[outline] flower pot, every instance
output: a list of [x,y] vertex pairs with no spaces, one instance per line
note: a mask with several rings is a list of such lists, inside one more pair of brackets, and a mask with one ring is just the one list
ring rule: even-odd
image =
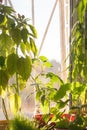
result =
[[6,120],[0,120],[0,130],[5,130],[6,129],[8,125],[8,121]]

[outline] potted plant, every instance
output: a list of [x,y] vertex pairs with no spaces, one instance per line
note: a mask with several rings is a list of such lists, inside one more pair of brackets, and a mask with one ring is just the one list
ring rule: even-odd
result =
[[34,26],[30,24],[28,19],[26,19],[24,15],[16,14],[12,7],[6,6],[2,4],[0,4],[0,96],[2,100],[2,106],[4,114],[7,120],[11,119],[10,118],[7,111],[7,106],[5,100],[8,99],[8,103],[10,104],[10,115],[12,112],[12,115],[11,116],[20,111],[21,111],[21,97],[20,93],[25,87],[28,79],[31,74],[32,70],[32,59],[36,58],[37,50],[34,40],[37,36],[37,34],[36,30]]
[[[63,114],[67,112],[66,111],[69,100],[68,94],[70,90],[70,84],[66,83],[64,83],[62,79],[57,75],[51,72],[46,72],[48,73],[43,74],[45,77],[45,79],[48,79],[47,82],[46,81],[44,85],[43,84],[44,82],[41,82],[40,78],[38,81],[38,77],[36,78],[35,79],[36,84],[38,85],[37,88],[38,86],[36,93],[36,100],[37,98],[40,102],[41,109],[42,113],[35,115],[35,119],[38,121],[39,125],[39,127],[44,129],[44,128],[48,130],[48,129],[50,130],[55,128],[56,130],[58,126],[59,125],[57,125],[59,121],[63,122],[60,124],[62,125],[61,129],[62,127],[67,128],[63,126],[66,125],[63,123],[65,123],[62,117],[64,117],[65,114]],[[59,88],[55,88],[55,83],[58,83]],[[65,117],[70,115],[68,114],[67,113]],[[67,126],[69,125],[66,122]],[[40,76],[41,78],[41,75],[39,75]]]
[[[9,6],[4,6],[4,5],[0,4],[0,94],[2,99],[3,111],[7,120],[9,120],[8,112],[7,112],[6,105],[5,105],[5,98],[7,98],[8,97],[8,100],[10,104],[11,111],[15,115],[15,113],[21,111],[21,96],[20,95],[21,90],[23,90],[28,79],[29,79],[30,75],[30,74],[33,81],[33,83],[31,85],[35,85],[35,88],[36,88],[36,99],[39,100],[39,103],[43,114],[40,115],[41,120],[40,121],[44,122],[44,125],[40,127],[38,127],[39,129],[48,129],[51,130],[51,129],[59,129],[59,128],[62,128],[63,129],[63,127],[72,130],[72,128],[80,129],[79,130],[85,128],[87,126],[87,124],[86,124],[86,117],[85,116],[81,118],[79,116],[75,115],[74,120],[70,120],[72,115],[67,114],[67,119],[66,116],[64,116],[66,114],[67,106],[68,105],[70,99],[69,99],[68,95],[70,91],[73,95],[73,102],[77,97],[78,96],[78,99],[81,99],[79,97],[82,97],[83,92],[86,91],[86,73],[85,73],[85,70],[86,70],[86,66],[85,67],[83,65],[84,60],[82,59],[83,55],[81,47],[82,47],[82,45],[81,43],[83,34],[81,34],[81,31],[85,33],[84,31],[82,31],[83,27],[82,25],[83,24],[83,21],[81,23],[77,24],[76,28],[74,28],[75,30],[73,31],[73,36],[76,36],[78,42],[77,42],[78,44],[76,44],[77,46],[74,46],[76,41],[73,41],[74,42],[74,44],[72,44],[72,50],[74,49],[76,53],[73,54],[73,55],[76,54],[75,56],[73,56],[75,58],[72,72],[73,83],[64,83],[63,80],[59,76],[51,72],[48,71],[44,71],[44,68],[48,67],[48,68],[52,66],[46,57],[47,57],[41,56],[39,58],[36,56],[37,55],[37,49],[34,40],[37,37],[37,34],[35,29],[35,27],[30,24],[29,23],[25,17],[24,15],[21,16],[20,14],[16,15],[16,12],[10,7]],[[33,65],[35,70],[36,70],[36,69],[34,65],[38,66],[39,63],[39,68],[41,66],[41,72],[40,71],[36,74],[36,76],[32,74]],[[78,100],[80,102],[77,105],[73,107],[72,105],[71,109],[73,109],[75,112],[76,108],[83,108],[83,107],[86,107],[86,104],[81,104],[80,100]],[[78,44],[80,45],[80,48],[78,49],[78,53],[76,52],[76,48],[74,48],[78,46]],[[10,128],[13,130],[16,128],[13,125]],[[57,86],[59,86],[59,88],[55,88],[55,85],[57,83]],[[20,117],[17,121],[19,121],[18,123],[22,123],[19,120],[21,119]],[[81,10],[80,7],[82,7],[82,3],[78,7]],[[11,82],[12,78],[14,79],[14,82]],[[81,121],[81,125],[78,123],[78,121]],[[50,116],[53,115],[53,117],[50,119]],[[55,123],[55,125],[52,126],[52,123]],[[86,8],[86,2],[84,1],[85,2],[85,6],[84,7]],[[81,55],[80,55],[80,50],[79,49],[81,49]],[[77,35],[75,35],[77,31],[78,33]],[[42,115],[44,117],[42,121]],[[12,122],[14,124],[14,118]],[[80,31],[80,26],[82,27]],[[81,83],[79,79],[81,78]],[[23,120],[26,120],[24,118],[22,118]],[[71,52],[71,55],[74,51]],[[81,116],[82,116],[80,113],[79,114]],[[79,30],[78,30],[78,27],[79,27]],[[80,61],[80,58],[81,58],[81,61]],[[82,67],[82,70],[81,70],[81,67]],[[81,110],[81,109],[78,109],[78,110]],[[68,116],[69,116],[69,119],[68,119]],[[19,52],[21,52],[21,54]],[[79,59],[77,59],[78,57]],[[83,71],[84,73],[82,73]],[[44,83],[43,81],[45,81]],[[51,126],[49,124],[51,124]],[[82,2],[82,1],[79,1]],[[81,111],[78,111],[81,112]],[[84,118],[84,119],[81,119]],[[85,65],[85,63],[84,64]],[[80,104],[80,106],[79,105]]]
[[[87,22],[86,24],[87,18],[87,2],[84,0],[80,0],[82,1],[78,1],[75,9],[74,12],[74,14],[76,9],[78,13],[78,20],[74,25],[72,29],[71,42],[70,57],[72,58],[72,62],[70,65],[70,66],[72,69],[69,76],[69,79],[73,79],[67,83],[61,82],[63,80],[60,80],[61,84],[60,85],[59,84],[60,88],[59,90],[54,88],[52,83],[46,84],[46,87],[48,84],[48,88],[45,88],[45,90],[42,90],[37,93],[37,96],[40,101],[42,101],[42,105],[45,109],[47,112],[47,108],[49,108],[50,113],[52,113],[57,116],[56,121],[59,120],[57,124],[57,127],[60,123],[62,127],[63,126],[67,123],[65,121],[64,123],[62,118],[58,116],[59,109],[57,108],[60,108],[60,110],[65,109],[67,104],[70,99],[65,97],[70,93],[66,93],[68,92],[72,93],[72,103],[73,103],[70,109],[73,111],[69,114],[76,114],[74,115],[74,119],[73,121],[69,121],[67,124],[67,129],[85,129],[85,128],[87,125],[84,125],[86,121],[86,117],[87,99],[87,92],[86,88],[87,84],[86,85],[87,76],[86,72],[87,68],[87,54],[86,56],[87,50],[87,44],[86,46],[87,38]],[[55,81],[51,78],[54,77],[56,77],[53,79],[59,78],[52,75],[56,75],[52,73],[48,73],[50,74],[46,74],[46,76],[53,80],[50,81]],[[56,104],[53,108],[50,107],[51,105],[49,104],[53,101],[57,103]],[[75,113],[78,111],[79,115]],[[47,89],[49,88],[50,85],[51,87],[51,89]],[[62,99],[65,98],[65,101]],[[81,124],[78,123],[81,121]],[[48,105],[49,107],[45,107]],[[44,91],[43,92],[43,93],[40,92]],[[45,91],[46,90],[46,94]],[[85,112],[85,116],[84,114]],[[84,121],[83,119],[84,117]],[[73,126],[74,124],[74,128]]]
[[[72,98],[70,99],[72,103],[72,106],[70,106],[70,113],[75,115],[75,117],[73,121],[69,121],[67,124],[67,129],[71,130],[76,129],[80,130],[86,129],[87,125],[85,122],[86,122],[87,114],[86,110],[87,106],[87,98],[86,83],[87,77],[85,71],[86,73],[87,67],[87,63],[86,61],[87,57],[86,53],[87,53],[86,49],[87,36],[86,38],[87,30],[86,32],[87,26],[87,22],[86,24],[87,18],[87,2],[84,0],[80,0],[82,1],[78,1],[73,13],[76,13],[77,10],[77,15],[78,19],[73,26],[72,30],[71,41],[70,56],[72,63],[71,61],[70,68],[69,78],[70,82],[70,91],[72,95]],[[57,126],[61,124],[61,126],[65,125],[67,123],[61,122],[64,120],[60,120],[57,125]]]
[[[2,4],[0,4],[0,48],[0,90],[0,95],[2,99],[2,106],[4,114],[7,120],[11,119],[10,118],[9,116],[6,108],[7,108],[5,100],[6,99],[8,98],[8,102],[10,105],[11,112],[14,116],[17,112],[21,111],[21,98],[20,93],[22,89],[23,92],[23,87],[24,89],[27,82],[27,81],[31,74],[33,66],[36,62],[36,61],[40,61],[43,67],[50,67],[52,66],[46,57],[42,56],[42,57],[37,58],[37,49],[34,40],[37,36],[37,33],[35,27],[29,23],[28,19],[26,19],[24,15],[16,14],[12,7],[6,6]],[[39,82],[38,81],[38,77],[44,75],[43,72],[40,74],[39,74],[34,78],[31,76],[34,81],[35,81],[36,89],[36,94],[37,100],[39,96],[42,103],[42,107],[46,103],[45,101],[46,92],[46,88],[43,88],[41,91],[41,87],[42,86],[38,87]],[[48,73],[47,75],[46,73],[46,77],[54,80],[52,84],[52,81],[51,80],[52,85],[55,81],[54,76],[58,82],[59,78],[59,77],[54,74],[50,73]],[[53,88],[52,90],[50,87],[48,82],[49,90],[48,96],[51,92],[52,93]],[[48,101],[47,103],[48,104],[47,106],[48,108],[49,103]],[[10,81],[13,79],[13,82]]]

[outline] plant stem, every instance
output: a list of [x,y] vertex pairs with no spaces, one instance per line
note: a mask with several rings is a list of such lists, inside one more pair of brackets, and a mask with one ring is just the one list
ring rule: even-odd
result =
[[5,102],[3,98],[2,99],[2,109],[6,119],[9,120],[6,108]]
[[[19,91],[18,82],[18,73],[16,71],[16,80],[17,90],[16,90],[19,95]],[[17,44],[16,50],[16,54],[18,54],[18,46]]]
[[18,82],[18,73],[16,71],[16,86],[17,84],[16,90],[19,95],[19,91]]

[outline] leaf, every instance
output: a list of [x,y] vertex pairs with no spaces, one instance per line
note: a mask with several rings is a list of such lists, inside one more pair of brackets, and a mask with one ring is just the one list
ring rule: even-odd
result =
[[54,101],[60,100],[60,99],[64,98],[65,95],[66,97],[66,92],[69,90],[70,86],[68,83],[66,84],[64,84],[60,86],[59,90],[57,90],[56,94],[54,96]]
[[24,44],[25,43],[27,42],[28,34],[28,30],[25,28],[24,27],[21,31],[21,36],[23,40]]
[[49,113],[49,101],[45,99],[44,95],[45,96],[44,94],[42,98],[43,101],[41,101],[45,104],[42,105],[41,103],[41,109],[43,114],[45,114]]
[[8,6],[3,6],[3,10],[5,14],[6,13],[9,15],[16,12],[14,10],[12,7]]
[[13,45],[13,43],[10,36],[5,33],[2,33],[0,36],[0,50],[5,49],[9,50],[9,48],[10,50]]
[[41,96],[42,92],[40,90],[36,92],[36,100],[39,100]]
[[42,117],[44,121],[44,122],[48,122],[50,117],[49,114],[44,114]]
[[26,46],[26,50],[29,54],[30,50],[30,45],[27,41]]
[[78,95],[82,93],[83,92],[84,92],[86,85],[84,84],[79,83],[81,82],[72,82],[71,85],[71,89],[73,93],[73,95]]
[[[15,27],[15,20],[11,18],[8,18],[7,21],[8,30],[16,28]],[[10,31],[9,32],[10,34]]]
[[20,44],[20,48],[23,54],[25,55],[26,51],[26,46],[23,42]]
[[57,89],[53,88],[52,91],[50,88],[49,92],[50,90],[49,97],[47,97],[51,100],[55,99],[54,98],[55,93],[56,94]]
[[69,100],[64,101],[60,100],[57,105],[58,109],[60,109],[64,108],[69,101]]
[[43,64],[48,68],[52,67],[52,64],[48,61]]
[[40,56],[39,59],[44,62],[47,62],[48,60],[48,58],[44,56]]
[[13,53],[11,54],[7,57],[7,69],[10,75],[13,75],[16,71],[17,73],[17,65],[18,55]]
[[11,32],[10,32],[12,37],[14,41],[17,45],[21,43],[21,32],[19,28],[14,28],[16,29],[12,29]]
[[35,57],[37,53],[37,49],[34,41],[31,37],[30,39],[30,43],[31,49],[34,55]]
[[59,80],[60,84],[64,84],[63,80],[57,75],[51,72],[49,72],[46,74],[46,78],[50,78],[52,81],[53,82],[58,82]]
[[45,95],[42,95],[41,98],[41,103],[43,107],[44,105],[44,103],[46,99],[45,100]]
[[1,14],[0,15],[0,24],[2,24],[4,22],[5,16]]
[[9,97],[10,105],[11,111],[15,114],[18,112],[21,106],[21,100],[20,96],[16,93],[15,94],[11,94]]
[[32,67],[32,63],[30,57],[26,57],[26,58],[21,57],[20,59],[19,57],[17,64],[17,68],[18,74],[22,76],[23,80],[27,80],[29,77],[31,73]]
[[5,63],[5,58],[2,56],[0,56],[0,67],[3,67]]
[[48,57],[42,56],[40,56],[39,59],[43,62],[43,66],[47,67],[48,68],[52,67],[51,61],[50,63],[47,58]]
[[85,8],[83,0],[79,1],[78,7],[77,10],[78,8],[78,13],[79,21],[82,22],[83,22],[83,17]]
[[37,38],[37,32],[34,26],[29,24],[29,26],[33,34],[33,37]]
[[6,70],[0,70],[0,86],[4,87],[3,88],[4,90],[5,88],[8,84],[8,80],[9,78]]

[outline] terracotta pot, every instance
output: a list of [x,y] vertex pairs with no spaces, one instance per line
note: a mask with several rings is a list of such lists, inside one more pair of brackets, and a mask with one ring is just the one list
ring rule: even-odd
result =
[[6,120],[0,120],[0,130],[5,130],[6,129],[8,125],[8,121]]

